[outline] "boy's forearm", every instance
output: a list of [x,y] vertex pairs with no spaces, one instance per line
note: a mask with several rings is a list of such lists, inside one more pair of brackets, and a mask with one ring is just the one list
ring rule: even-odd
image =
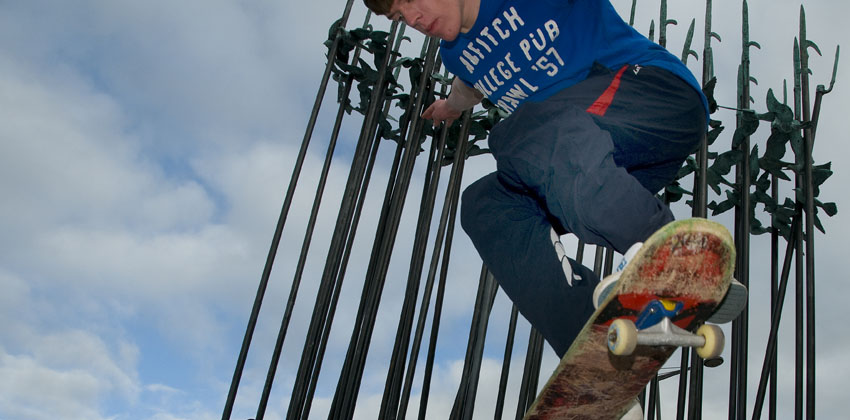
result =
[[458,78],[455,78],[452,83],[452,89],[447,99],[448,105],[452,108],[459,111],[463,111],[473,107],[483,99],[483,95],[477,90],[469,86]]

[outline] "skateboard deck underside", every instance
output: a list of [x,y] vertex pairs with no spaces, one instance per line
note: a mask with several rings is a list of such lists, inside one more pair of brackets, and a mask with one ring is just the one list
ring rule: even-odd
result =
[[731,236],[722,225],[702,219],[687,219],[669,224],[650,237],[622,274],[615,290],[587,322],[540,394],[526,414],[525,419],[618,419],[677,348],[668,346],[654,347],[638,346],[630,356],[616,356],[610,353],[607,346],[608,327],[616,318],[628,318],[634,321],[643,306],[649,301],[660,298],[669,298],[684,302],[686,308],[672,320],[677,326],[693,331],[711,314],[728,289],[735,260],[735,252]]

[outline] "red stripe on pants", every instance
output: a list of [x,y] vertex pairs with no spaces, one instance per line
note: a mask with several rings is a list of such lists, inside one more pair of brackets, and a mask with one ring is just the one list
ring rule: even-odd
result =
[[604,116],[609,106],[610,106],[619,87],[622,75],[628,67],[628,64],[620,69],[606,90],[600,96],[586,111],[599,116]]

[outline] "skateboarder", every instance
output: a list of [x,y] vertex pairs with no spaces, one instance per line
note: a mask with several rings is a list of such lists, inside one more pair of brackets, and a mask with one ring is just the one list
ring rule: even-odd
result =
[[654,195],[674,179],[684,160],[697,148],[707,129],[707,102],[696,79],[678,58],[629,27],[607,0],[363,0],[372,11],[411,26],[426,35],[440,38],[442,63],[456,76],[448,98],[435,101],[422,115],[436,124],[450,123],[485,97],[512,115],[492,128],[488,143],[497,163],[497,171],[476,181],[463,192],[461,223],[496,280],[522,313],[561,357],[594,310],[593,291],[600,282],[591,270],[565,256],[558,236],[571,232],[586,243],[608,246],[623,254],[674,218],[669,208]]

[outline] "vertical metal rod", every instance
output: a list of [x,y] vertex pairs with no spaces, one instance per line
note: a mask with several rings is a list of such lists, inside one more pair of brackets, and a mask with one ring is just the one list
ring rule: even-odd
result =
[[[388,44],[383,63],[380,67],[369,105],[358,145],[358,151],[370,144],[366,139],[371,139],[375,134],[377,126],[377,117],[379,110],[379,106],[383,103],[386,90],[386,77],[389,61],[392,56],[392,46]],[[363,165],[356,165],[356,172],[353,167],[346,189],[346,197],[353,196],[359,188],[365,174],[365,161]],[[335,268],[342,254],[341,246],[332,246],[324,274],[322,279],[335,277],[338,270]],[[349,225],[352,217],[353,209],[345,200],[335,230],[335,235],[342,235]],[[349,350],[340,380],[345,382],[351,370],[351,357],[357,353]],[[340,408],[340,401],[335,397],[331,411],[334,412]],[[398,29],[398,24],[393,22],[390,39],[394,37]],[[344,395],[343,404],[351,401],[346,399],[352,395]],[[361,301],[361,310],[365,303]],[[308,360],[307,365],[313,364]]]
[[[353,371],[357,368],[354,365],[356,341],[359,337],[363,326],[366,309],[371,302],[372,278],[371,273],[374,268],[375,260],[378,249],[373,247],[372,253],[367,269],[367,273],[361,294],[360,302],[352,330],[352,337],[338,381],[337,388],[331,407],[329,418],[341,418],[341,414],[344,396],[352,380]],[[384,200],[375,235],[375,243],[379,242],[383,234],[386,219],[389,212],[389,201],[393,188],[393,179],[389,178],[387,185]],[[389,173],[395,173],[398,169],[400,164],[402,145],[398,144]],[[373,152],[373,159],[370,163],[370,173],[374,163],[374,159],[377,148],[382,138],[380,134],[376,134]],[[352,242],[349,242],[345,257],[349,256]],[[362,209],[362,200],[359,204],[358,212]],[[353,236],[348,240],[353,241]]]
[[[383,290],[390,259],[402,213],[415,161],[419,148],[419,141],[423,120],[417,116],[422,107],[424,91],[428,83],[422,83],[416,96],[412,124],[416,127],[408,137],[405,147],[397,188],[393,191],[385,234],[381,239],[376,263],[372,272],[366,276],[373,282],[371,293],[374,298],[366,308],[365,317],[366,322],[358,337],[353,338],[353,355],[356,367],[342,397],[344,418],[352,418],[354,408],[363,374],[380,301],[379,297]],[[436,42],[429,46],[423,78],[430,76],[433,65],[433,58],[436,54]]]
[[[737,257],[736,261],[735,278],[749,288],[749,273],[751,205],[750,188],[752,183],[751,176],[751,156],[750,135],[745,135],[739,146],[742,153],[742,161],[736,168],[736,183],[739,193],[740,206],[736,206],[735,217],[735,234]],[[732,346],[732,371],[730,381],[730,393],[733,394],[730,401],[730,418],[745,418],[747,406],[747,361],[748,305],[746,305],[741,314],[733,323]],[[750,49],[752,45],[749,34],[749,17],[748,2],[744,0],[742,7],[742,57],[739,71],[738,128],[742,126],[744,113],[750,109],[751,96],[750,89],[751,78],[750,67]]]
[[703,366],[700,358],[696,352],[689,352],[690,356],[690,390],[688,404],[689,413],[688,415],[690,420],[699,420],[702,416]]
[[[432,140],[431,149],[423,185],[423,193],[417,227],[414,237],[413,255],[411,257],[407,288],[402,306],[396,338],[390,361],[380,412],[381,418],[389,418],[399,411],[399,401],[405,367],[404,363],[410,344],[411,332],[415,314],[415,307],[418,296],[433,213],[441,173],[440,169],[444,150],[445,134]],[[442,239],[442,232],[439,232],[433,255],[438,257]],[[430,302],[430,289],[426,288],[422,303],[426,309]],[[412,352],[411,356],[414,362],[417,355]],[[420,311],[420,319],[424,312]]]
[[577,250],[576,254],[575,259],[579,264],[583,264],[583,259],[585,248],[585,244],[583,241],[579,241],[577,246]]
[[[708,191],[707,187],[708,147],[707,135],[704,135],[700,142],[700,147],[696,155],[696,162],[699,170],[695,173],[694,186],[694,200],[692,210],[692,216],[704,218],[707,217],[707,203]],[[713,67],[712,39],[717,37],[712,31],[712,0],[706,0],[705,23],[702,84],[704,86],[714,78]]]
[[[403,398],[402,393],[403,382],[406,382],[405,367],[409,371],[413,366],[414,370],[421,337],[415,338],[409,354],[409,363],[405,365],[412,332],[412,325],[416,314],[415,307],[419,292],[428,236],[430,231],[437,189],[439,185],[439,166],[435,167],[434,162],[442,159],[442,152],[440,142],[434,139],[428,165],[431,176],[426,176],[427,181],[423,183],[424,190],[428,191],[427,198],[421,202],[425,205],[420,208],[420,219],[414,239],[414,254],[411,260],[411,268],[408,277],[408,285],[399,320],[399,325],[387,375],[380,413],[380,418],[392,418],[397,415],[403,418],[404,414],[401,410],[399,400]],[[433,283],[426,285],[420,308],[420,320],[430,304]],[[441,244],[437,243],[432,253],[438,254]],[[441,231],[435,242],[442,242]]]
[[[354,221],[344,255],[342,269],[338,275],[340,279],[344,276],[344,271],[347,266],[353,244],[355,231],[361,216],[366,194],[365,189],[368,185],[376,160],[377,152],[383,136],[377,132],[374,137],[372,152],[363,183],[363,190],[355,212]],[[331,406],[330,417],[335,419],[340,408],[341,392],[338,390],[347,384],[351,376],[353,353],[353,346],[350,346],[338,379],[338,388]],[[366,305],[369,301],[369,295],[370,285],[368,273],[371,272],[374,258],[375,250],[373,249],[372,258],[367,269],[367,274],[361,295],[360,303],[353,327],[352,340],[359,336],[360,329]],[[375,235],[375,241],[378,241],[383,234],[383,228],[386,217],[389,210],[388,205],[393,187],[392,178],[387,183],[383,205],[381,210]],[[396,149],[389,173],[395,173],[400,165],[401,151],[400,143]],[[388,112],[388,103],[384,110],[384,116]]]
[[327,315],[332,299],[335,281],[340,270],[340,264],[346,237],[345,233],[351,230],[352,213],[356,207],[355,203],[361,186],[370,143],[365,136],[358,143],[348,183],[338,218],[324,272],[320,284],[309,328],[305,341],[295,386],[290,401],[288,416],[289,419],[299,418],[304,408],[309,379],[314,375],[311,374],[321,362],[318,358],[318,350],[321,346],[320,339],[328,321]]
[[613,263],[615,251],[611,248],[605,248],[606,251],[605,256],[603,263],[603,277],[611,274],[613,269]]
[[[815,373],[816,364],[815,291],[815,268],[814,264],[815,248],[814,218],[815,218],[812,158],[813,132],[811,127],[806,127],[803,134],[804,146],[804,178],[803,176],[805,199],[805,271],[806,335],[806,418],[810,420],[815,419],[815,392],[816,388]],[[806,23],[804,7],[800,6],[800,39],[802,75],[801,86],[803,117],[801,121],[805,124],[811,122],[810,94],[809,89],[809,43],[806,32]]]
[[778,332],[790,273],[792,258],[800,242],[799,230],[801,215],[799,211],[793,218],[792,227],[792,236],[788,241],[780,282],[777,293],[776,303],[772,311],[771,325],[767,348],[765,353],[766,357],[762,370],[760,384],[757,391],[754,408],[753,417],[754,420],[760,418],[765,396],[765,385],[770,372],[771,360],[776,357],[778,338]]
[[[803,324],[803,312],[804,308],[803,297],[803,245],[798,242],[795,247],[797,255],[795,260],[796,266],[795,315],[795,391],[795,420],[802,420],[804,415],[803,352],[804,335]],[[802,79],[801,48],[799,38],[795,38],[793,51],[794,61],[794,114],[797,120],[802,119]],[[800,174],[795,177],[795,188],[803,188]],[[802,224],[797,224],[793,234],[802,237]],[[795,163],[800,167],[802,156],[795,156]]]
[[660,410],[659,381],[658,375],[656,375],[650,382],[648,386],[649,390],[649,396],[647,400],[646,406],[647,420],[655,420],[656,416],[656,410],[657,406]]
[[[451,216],[448,222],[445,244],[444,256],[441,269],[437,295],[434,305],[434,313],[433,317],[426,362],[426,368],[423,380],[420,402],[419,419],[424,420],[426,417],[426,413],[430,391],[432,373],[436,352],[436,348],[448,275],[449,259],[451,252],[458,208],[460,200],[460,191],[466,152],[463,149],[462,157],[457,159],[454,164],[448,188],[452,191],[450,196],[447,196],[447,200],[450,204],[449,212]],[[412,371],[409,375],[411,385],[414,377]],[[410,389],[404,394],[407,398],[410,394]],[[406,409],[406,401],[403,407]],[[462,138],[466,137],[465,133]]]
[[486,336],[489,323],[489,319],[498,289],[498,285],[490,272],[487,277],[484,300],[480,312],[479,322],[475,334],[475,340],[471,359],[471,363],[464,364],[467,368],[464,374],[466,384],[464,397],[464,401],[461,419],[466,420],[472,420],[476,400],[479,382]]
[[[325,158],[314,198],[313,204],[307,225],[289,296],[281,324],[259,404],[257,409],[256,420],[262,420],[264,417],[286,336],[304,271],[322,199],[328,178],[346,107],[346,102],[342,101],[339,106],[333,127]],[[350,74],[344,82],[343,98],[348,98],[354,82],[353,78]],[[361,49],[358,45],[352,59],[351,63],[357,63],[361,53]],[[368,18],[364,25],[368,23]]]
[[666,34],[666,28],[668,24],[675,23],[668,20],[667,15],[668,9],[666,0],[661,0],[660,8],[659,25],[659,39],[658,44],[666,48],[666,43],[667,39]]
[[[404,419],[412,387],[416,365],[430,305],[432,292],[437,273],[438,265],[441,259],[441,250],[445,238],[446,242],[447,253],[443,254],[443,265],[446,266],[449,258],[451,232],[446,232],[450,227],[450,216],[453,220],[456,203],[454,199],[455,193],[455,184],[459,175],[457,171],[462,169],[462,149],[455,154],[452,170],[443,203],[443,208],[432,253],[432,258],[430,264],[419,313],[419,317],[414,335],[406,372],[404,378],[403,390],[400,404],[396,404],[395,410],[398,419]],[[445,147],[447,130],[441,130],[440,139],[437,146],[440,151],[433,163],[435,172],[433,184],[438,184],[438,174],[442,165],[443,153]],[[439,330],[439,313],[435,310],[435,322],[432,326],[432,331]]]
[[353,219],[347,237],[348,237],[339,271],[337,275],[333,293],[320,344],[317,357],[301,417],[302,418],[309,418],[312,402],[318,383],[321,365],[327,346],[334,317],[341,293],[344,279],[362,213],[375,163],[377,154],[382,137],[379,133],[374,140],[365,175],[361,187]]
[[[697,409],[689,404],[695,403],[697,398],[693,395],[689,400],[688,391],[694,394],[700,389],[697,373],[689,375],[689,371],[701,373],[702,365],[696,357],[692,358],[689,348],[684,347],[680,349],[681,354],[677,409],[676,414],[677,420],[683,420],[685,416],[685,409],[686,405],[690,407],[689,412],[693,415]],[[707,136],[703,136],[700,143],[700,147],[696,155],[697,171],[694,178],[694,198],[692,212],[693,217],[707,217],[707,198],[708,194],[707,187],[708,145]],[[717,37],[712,30],[712,11],[713,5],[712,0],[706,0],[702,80],[704,85],[713,79],[713,66],[712,39]],[[691,381],[689,389],[689,380]]]
[[600,245],[596,246],[594,261],[593,271],[596,276],[600,278],[602,277],[604,259],[605,247]]
[[681,355],[679,371],[680,373],[679,378],[676,416],[677,420],[683,420],[685,417],[685,409],[688,403],[688,388],[690,357],[690,353],[688,348],[684,347],[680,349]]
[[495,415],[494,420],[502,420],[504,413],[504,407],[508,380],[515,335],[518,316],[518,311],[515,305],[512,305],[511,315],[508,327],[508,332],[506,342],[500,379],[499,389],[496,401]]
[[[264,297],[285,224],[293,199],[297,184],[321,106],[334,63],[334,58],[339,47],[340,39],[339,33],[337,33],[328,53],[328,62],[322,77],[312,111],[297,159],[275,230],[260,282],[235,368],[222,416],[222,420],[229,420],[231,416],[233,407],[257,322]],[[344,28],[353,5],[353,0],[348,0],[345,7],[339,28]]]
[[[777,310],[779,299],[780,280],[779,261],[779,241],[780,233],[777,227],[777,218],[775,214],[771,214],[771,221],[770,280],[771,299],[770,314],[772,320],[777,314]],[[776,416],[778,384],[778,352],[775,352],[771,355],[766,354],[766,360],[770,367],[769,378],[770,378],[769,399],[769,419],[774,420]],[[771,174],[771,196],[778,204],[779,200],[779,181],[777,176]],[[783,83],[783,104],[787,105],[788,101],[787,94],[787,83]],[[785,255],[790,255],[793,251],[793,247],[789,247]],[[755,405],[758,406],[758,397]],[[776,336],[778,341],[778,330]]]
[[539,374],[540,360],[542,355],[543,337],[536,329],[532,328],[530,332],[524,370],[521,383],[516,416],[516,420],[522,420],[523,416],[535,399]]
[[[385,387],[385,394],[382,400],[381,417],[388,418],[398,412],[399,418],[403,418],[406,407],[399,409],[399,399],[403,398],[402,393],[402,381],[405,381],[404,360],[409,346],[415,312],[415,308],[430,230],[439,182],[446,141],[446,129],[433,139],[423,189],[422,206],[415,236],[413,253],[408,279],[408,288],[403,305],[402,314]],[[434,280],[436,265],[439,260],[441,244],[444,237],[448,207],[448,201],[444,201],[444,209],[432,255],[432,265],[426,283],[426,287],[421,306],[420,315],[408,366],[408,374],[412,376],[419,350]],[[401,405],[406,406],[407,402],[403,401]],[[433,92],[433,86],[427,90]],[[452,193],[450,188],[446,194]],[[412,377],[408,378],[412,385]]]
[[464,362],[464,366],[461,378],[461,382],[451,412],[450,419],[454,420],[471,418],[471,411],[474,406],[474,402],[478,376],[484,344],[492,300],[495,296],[497,285],[492,275],[483,263],[476,298]]
[[[655,413],[656,417],[656,420],[662,420],[661,411],[661,405],[660,390],[658,390],[655,403],[656,405]],[[655,384],[656,388],[658,388],[658,384]],[[656,376],[656,380],[660,380],[657,378]]]
[[[338,380],[337,389],[331,407],[329,418],[341,418],[341,412],[345,403],[344,399],[353,379],[354,372],[357,368],[355,364],[356,352],[356,343],[360,336],[365,320],[365,313],[372,300],[373,276],[374,267],[379,250],[377,246],[384,234],[384,230],[390,209],[390,199],[394,186],[394,178],[391,176],[387,183],[383,204],[378,221],[373,243],[373,247],[362,290],[360,302],[352,330],[351,339]],[[399,170],[403,145],[398,144],[389,173],[394,174]],[[381,134],[375,134],[375,148],[377,148],[382,138]],[[371,161],[369,169],[371,169],[374,161]]]
[[[779,299],[779,276],[778,267],[779,235],[775,228],[771,231],[771,310],[770,315],[772,320],[776,313],[776,309]],[[769,357],[770,369],[769,376],[770,380],[769,397],[769,420],[775,420],[777,413],[777,405],[778,385],[779,381],[778,374],[778,351],[773,354],[765,357]],[[772,197],[778,197],[778,181],[774,175],[771,180],[772,184]]]
[[[302,411],[301,418],[309,418],[312,402],[318,383],[321,366],[323,360],[340,296],[345,275],[365,202],[379,147],[383,138],[381,133],[376,133],[362,183],[354,214],[347,237],[347,241],[344,247],[344,252],[333,289],[333,294],[327,314],[318,350],[317,355],[304,406]],[[396,44],[392,51],[397,51],[401,42],[405,26],[401,26],[396,37]],[[386,118],[391,105],[391,101],[386,101],[381,118]],[[391,173],[397,168],[399,155],[397,153],[392,165]],[[394,76],[397,79],[400,68],[396,68]],[[369,18],[367,13],[367,23]]]

